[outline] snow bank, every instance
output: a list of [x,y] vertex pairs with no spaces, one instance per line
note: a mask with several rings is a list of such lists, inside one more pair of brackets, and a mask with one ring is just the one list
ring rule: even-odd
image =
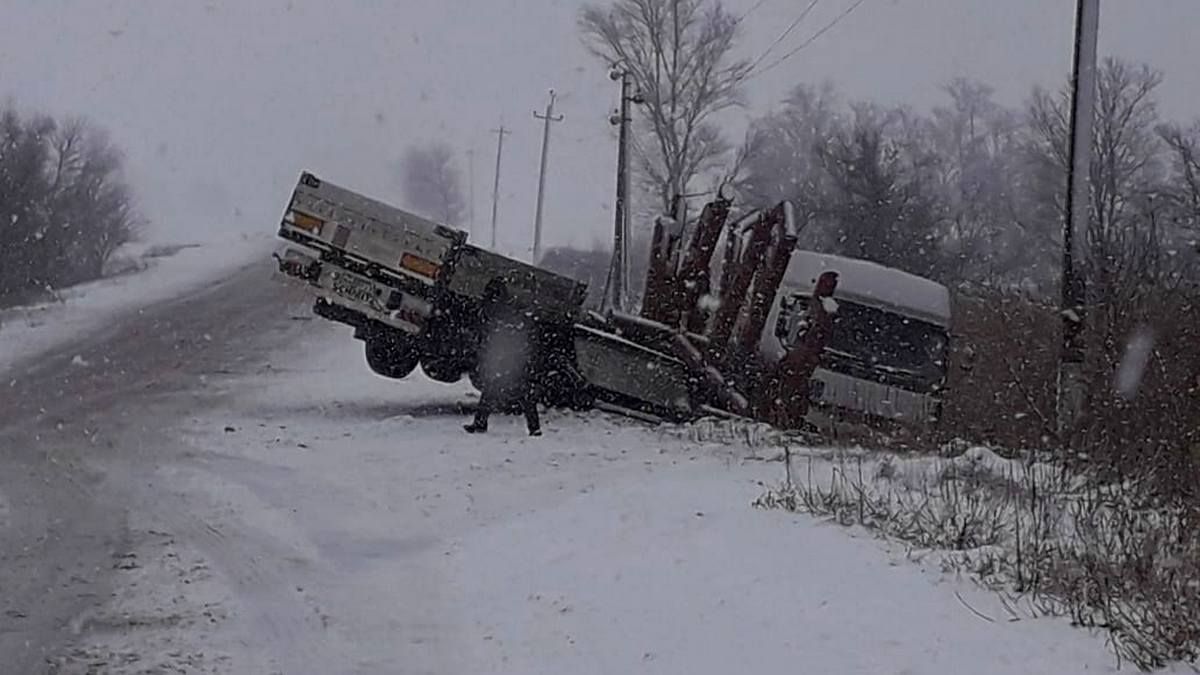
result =
[[271,236],[249,238],[243,237],[173,250],[169,247],[157,246],[129,252],[146,265],[143,270],[85,284],[61,291],[57,300],[37,305],[0,311],[0,369],[103,327],[115,316],[181,295],[210,281],[222,278],[242,266],[261,259],[264,265],[275,242]]
[[1200,649],[1195,633],[1182,628],[1196,623],[1195,608],[1200,581],[1193,513],[1176,507],[1152,507],[1136,484],[1104,484],[1060,466],[1006,459],[983,447],[973,447],[950,459],[886,455],[841,457],[825,470],[807,471],[795,462],[787,481],[757,498],[756,505],[828,517],[843,525],[859,525],[910,548],[913,557],[933,561],[946,572],[963,575],[997,591],[1018,593],[1033,615],[1070,616],[1076,624],[1107,631],[1110,645],[1123,661],[1147,668],[1197,660]]
[[467,540],[451,560],[458,598],[473,626],[463,673],[750,673],[787,671],[821,673],[1034,673],[1113,672],[1113,658],[1104,653],[1102,642],[1058,620],[1009,621],[998,599],[987,592],[940,581],[879,544],[802,517],[781,513],[756,513],[744,507],[755,488],[742,471],[716,472],[704,465],[638,477],[576,496],[558,507],[490,528]]
[[1024,484],[1035,478],[1039,484],[1049,484],[1062,479],[1061,470],[1050,464],[1002,457],[986,446],[971,446],[961,453],[950,458],[920,455],[916,456],[903,456],[886,453],[874,453],[868,461],[868,474],[903,486],[909,489],[922,489],[933,485],[948,478],[969,475],[979,478],[987,477],[997,482],[1010,482],[1014,484]]

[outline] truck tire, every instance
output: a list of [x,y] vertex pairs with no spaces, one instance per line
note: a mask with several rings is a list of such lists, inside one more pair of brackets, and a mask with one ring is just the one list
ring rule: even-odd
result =
[[421,366],[423,371],[429,378],[442,383],[454,383],[459,381],[468,368],[459,358],[433,356],[421,360]]
[[364,340],[366,361],[371,370],[381,376],[396,379],[402,379],[411,373],[417,366],[419,359],[419,353],[413,340],[399,334],[386,333],[371,335]]

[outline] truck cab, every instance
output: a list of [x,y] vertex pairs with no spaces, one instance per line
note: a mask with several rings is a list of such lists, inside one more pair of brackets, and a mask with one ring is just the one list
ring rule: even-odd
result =
[[794,250],[760,342],[760,354],[765,362],[777,362],[794,343],[817,279],[825,271],[835,271],[840,277],[831,305],[834,330],[813,378],[810,396],[814,413],[818,415],[891,421],[915,428],[935,423],[940,413],[946,379],[951,313],[949,290],[938,282],[866,261],[804,250]]

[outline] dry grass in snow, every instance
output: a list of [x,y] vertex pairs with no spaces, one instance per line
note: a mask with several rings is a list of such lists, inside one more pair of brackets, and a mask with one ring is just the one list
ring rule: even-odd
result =
[[785,483],[756,499],[756,506],[808,512],[829,517],[842,525],[860,525],[909,545],[914,556],[938,555],[946,571],[962,573],[1006,595],[1010,621],[1033,615],[1068,615],[1076,625],[1105,631],[1116,656],[1147,670],[1178,662],[1196,663],[1200,653],[1200,509],[1194,505],[1154,503],[1137,484],[1107,484],[1076,473],[1055,463],[1006,459],[978,446],[951,458],[840,454],[831,463],[787,454]]

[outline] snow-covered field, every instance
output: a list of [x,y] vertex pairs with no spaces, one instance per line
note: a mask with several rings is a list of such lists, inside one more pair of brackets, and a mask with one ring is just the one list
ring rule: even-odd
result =
[[189,447],[185,460],[160,464],[153,473],[154,507],[136,517],[141,536],[126,592],[113,602],[112,615],[141,617],[135,624],[89,634],[81,653],[138,659],[111,672],[137,672],[158,663],[194,673],[711,673],[788,671],[822,673],[1051,673],[1116,672],[1103,640],[1054,619],[1010,621],[996,596],[910,561],[902,548],[801,515],[754,509],[750,503],[781,476],[779,463],[746,460],[756,452],[742,445],[692,443],[677,429],[651,428],[600,414],[548,413],[545,438],[527,439],[519,418],[498,418],[486,437],[461,432],[475,397],[466,385],[439,385],[416,375],[397,383],[371,376],[347,331],[321,329],[274,360],[270,374],[212,382],[231,396],[214,412],[182,418],[175,429]]
[[217,240],[183,248],[169,256],[142,257],[148,250],[131,249],[130,254],[139,257],[138,263],[146,265],[147,269],[85,284],[61,291],[56,300],[31,306],[0,310],[0,368],[50,349],[72,338],[100,330],[117,317],[157,302],[174,298],[216,280],[241,266],[257,259],[267,260],[274,243],[269,237],[239,237],[227,240]]

